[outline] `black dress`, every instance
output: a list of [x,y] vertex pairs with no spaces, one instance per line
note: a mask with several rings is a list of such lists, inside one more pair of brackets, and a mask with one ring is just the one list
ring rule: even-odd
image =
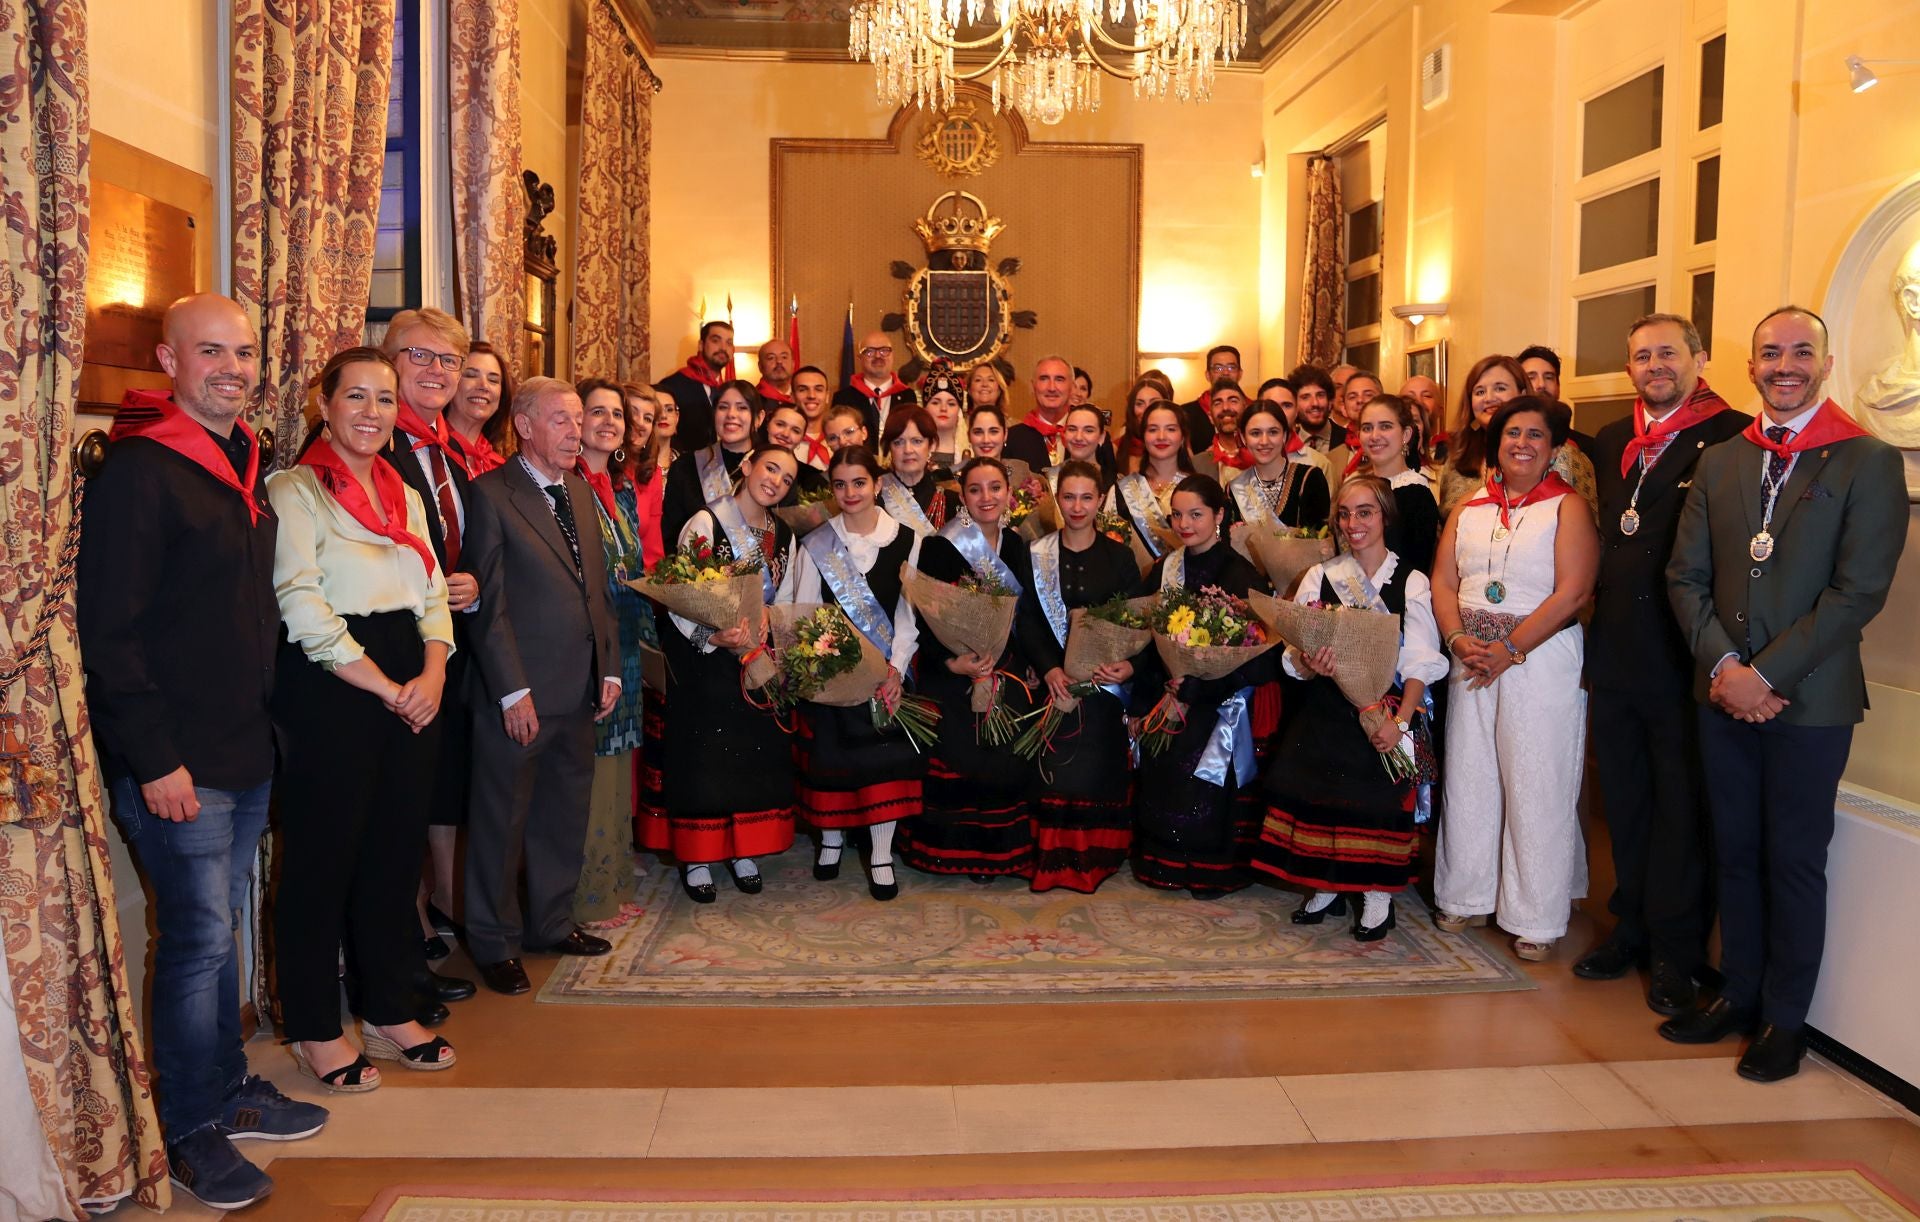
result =
[[1430,575],[1442,521],[1437,502],[1430,486],[1422,480],[1395,486],[1393,490],[1396,502],[1397,520],[1385,533],[1385,543],[1408,567]]
[[[1315,890],[1398,892],[1411,883],[1418,844],[1412,781],[1392,781],[1359,721],[1359,714],[1331,678],[1316,677],[1290,685],[1293,706],[1273,759],[1261,778],[1266,817],[1253,864],[1258,870]],[[1398,616],[1406,611],[1405,565],[1377,590],[1383,602]],[[1325,606],[1340,606],[1338,594],[1323,576],[1319,598]]]
[[[690,518],[708,503],[700,481],[698,451],[681,455],[668,469],[661,510],[661,527],[663,540],[677,540],[681,529]],[[736,473],[747,455],[746,451],[736,452],[722,448],[721,456],[729,477]]]
[[[1043,772],[1033,805],[1034,864],[1031,889],[1042,892],[1059,886],[1089,894],[1126,863],[1132,842],[1133,780],[1125,707],[1117,697],[1101,689],[1081,699],[1079,709],[1062,723],[1054,739],[1055,749],[1038,763]],[[1099,605],[1116,596],[1131,594],[1140,577],[1130,547],[1098,534],[1091,547],[1081,553],[1059,546],[1060,593],[1067,610]],[[1016,632],[1023,653],[1042,682],[1034,688],[1037,697],[1045,700],[1044,674],[1063,663],[1065,652],[1041,604],[1035,584],[1022,595]]]
[[[1269,510],[1269,515],[1287,527],[1318,530],[1328,524],[1331,513],[1331,498],[1327,474],[1311,464],[1297,460],[1289,462]],[[1224,528],[1247,520],[1233,487],[1244,476],[1258,491],[1260,480],[1255,471],[1237,474],[1225,483],[1228,493]]]
[[[1221,679],[1205,681],[1190,678],[1182,681],[1180,697],[1189,710],[1186,723],[1167,750],[1158,755],[1143,755],[1137,781],[1133,869],[1137,880],[1155,887],[1190,890],[1197,896],[1222,894],[1245,887],[1252,881],[1247,867],[1260,826],[1256,788],[1240,789],[1230,768],[1224,786],[1217,786],[1196,776],[1201,756],[1213,734],[1219,706],[1241,689],[1274,680],[1276,648]],[[1191,591],[1214,585],[1235,596],[1270,588],[1254,567],[1228,545],[1217,543],[1200,555],[1186,554],[1183,586]],[[1145,652],[1133,691],[1133,715],[1144,716],[1165,692],[1167,673],[1156,649]],[[1157,594],[1167,560],[1162,558],[1136,588],[1138,594]]]
[[[927,873],[968,875],[983,878],[1006,875],[1030,877],[1033,863],[1033,836],[1029,806],[1034,772],[1005,745],[991,746],[978,742],[977,716],[970,707],[971,679],[950,671],[945,663],[954,656],[924,623],[916,670],[918,689],[938,701],[941,711],[937,741],[930,750],[923,813],[903,826],[902,853],[907,864]],[[972,569],[952,542],[935,535],[923,541],[919,568],[928,578],[955,583]],[[998,554],[1024,590],[1033,584],[1027,544],[1015,531],[1002,529]],[[1003,678],[999,697],[1018,716],[1033,707],[1021,684]],[[997,670],[1025,670],[1014,659],[1018,629],[996,663]]]

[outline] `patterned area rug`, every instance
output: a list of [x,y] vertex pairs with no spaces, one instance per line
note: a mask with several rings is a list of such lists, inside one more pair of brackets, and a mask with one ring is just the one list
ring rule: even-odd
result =
[[987,886],[900,869],[901,895],[887,904],[869,898],[863,871],[852,860],[833,883],[813,880],[809,853],[797,851],[761,863],[767,886],[761,896],[742,895],[722,876],[717,904],[697,905],[685,897],[673,870],[653,865],[641,881],[639,918],[611,934],[614,950],[606,957],[565,959],[540,992],[541,1001],[644,1005],[829,1005],[1291,998],[1524,990],[1534,987],[1512,961],[1471,939],[1438,931],[1417,897],[1401,898],[1396,930],[1379,943],[1357,944],[1346,920],[1310,927],[1289,923],[1299,896],[1260,885],[1210,902],[1147,888],[1124,875],[1110,879],[1091,897],[1061,890],[1036,895],[1014,879]]
[[1331,1222],[1335,1220],[1408,1218],[1458,1220],[1523,1217],[1616,1222],[1910,1222],[1919,1218],[1912,1205],[1862,1167],[1771,1165],[1765,1169],[1704,1169],[1596,1177],[1517,1177],[1472,1181],[1311,1186],[1241,1185],[971,1189],[862,1198],[802,1199],[792,1196],[674,1197],[606,1193],[558,1194],[428,1186],[395,1188],[378,1197],[362,1222],[760,1222],[1174,1222]]

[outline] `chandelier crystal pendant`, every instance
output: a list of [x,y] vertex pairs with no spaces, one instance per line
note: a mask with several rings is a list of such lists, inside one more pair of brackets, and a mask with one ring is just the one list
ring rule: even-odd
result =
[[[1132,82],[1135,97],[1205,100],[1210,98],[1216,63],[1231,63],[1244,46],[1247,23],[1246,0],[856,0],[851,9],[849,54],[873,65],[877,98],[885,105],[947,108],[952,102],[957,81],[987,80],[996,112],[1012,108],[1043,124],[1057,124],[1069,113],[1098,111],[1103,74]],[[961,26],[979,27],[990,12],[993,28],[979,38],[961,38]],[[956,53],[985,55],[983,63],[956,68]]]

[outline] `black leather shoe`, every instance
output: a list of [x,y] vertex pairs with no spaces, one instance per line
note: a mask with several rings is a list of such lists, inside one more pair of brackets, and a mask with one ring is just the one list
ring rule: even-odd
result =
[[1681,1015],[1695,1008],[1698,1002],[1698,989],[1690,975],[1669,962],[1656,958],[1652,964],[1649,984],[1646,995],[1647,1004],[1654,1012],[1669,1016]]
[[1348,903],[1346,895],[1342,893],[1337,895],[1327,907],[1314,912],[1308,912],[1303,904],[1301,908],[1294,910],[1290,917],[1290,922],[1295,925],[1306,926],[1313,926],[1321,924],[1329,917],[1343,917],[1347,914]]
[[839,877],[844,848],[842,847],[835,850],[842,854],[832,862],[827,863],[820,860],[817,855],[813,867],[813,877],[818,881],[831,881]]
[[1621,978],[1633,969],[1640,956],[1640,952],[1610,940],[1600,944],[1574,963],[1572,973],[1581,978],[1591,980],[1611,980]]
[[463,928],[434,904],[430,900],[426,905],[426,914],[429,922],[438,933],[450,936],[463,935]]
[[688,881],[687,870],[683,867],[681,873],[683,889],[688,897],[694,902],[700,904],[711,904],[717,901],[717,891],[715,885],[710,881],[699,884],[694,884]]
[[425,993],[432,1000],[443,1003],[450,1003],[462,1001],[472,998],[478,992],[473,981],[462,978],[444,975],[428,970]]
[[547,946],[526,948],[529,952],[593,957],[608,954],[612,943],[576,928],[561,941]]
[[1353,936],[1357,942],[1367,943],[1382,940],[1388,932],[1396,927],[1395,907],[1390,902],[1386,918],[1378,925],[1370,927],[1359,924],[1361,916],[1357,915]]
[[1732,1034],[1741,1033],[1751,1029],[1754,1017],[1751,1010],[1736,1008],[1725,997],[1718,997],[1706,1006],[1694,1009],[1661,1023],[1657,1031],[1664,1039],[1681,1044],[1707,1044],[1717,1042]]
[[1803,1028],[1787,1029],[1768,1023],[1762,1023],[1754,1040],[1738,1062],[1737,1072],[1741,1078],[1760,1083],[1777,1082],[1796,1075],[1805,1050]]
[[423,953],[426,960],[432,962],[444,959],[451,953],[450,949],[439,935],[425,937],[423,941]]
[[[870,863],[869,888],[870,896],[877,901],[885,902],[893,900],[899,894],[898,875],[898,867],[890,861],[883,863]],[[871,871],[876,865],[880,868],[891,867],[896,881],[888,883],[882,883],[872,880]]]
[[450,1012],[446,1006],[436,1002],[426,1003],[416,1015],[416,1020],[424,1027],[432,1028],[440,1026],[450,1017]]
[[732,876],[736,887],[739,891],[746,894],[755,895],[762,893],[764,885],[764,879],[758,872],[742,876],[736,872]]
[[497,993],[512,995],[524,994],[530,990],[530,982],[519,959],[510,958],[494,963],[479,965],[480,974],[489,988]]

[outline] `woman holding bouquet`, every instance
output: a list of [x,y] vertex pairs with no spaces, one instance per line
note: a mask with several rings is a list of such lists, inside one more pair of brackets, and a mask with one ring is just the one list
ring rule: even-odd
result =
[[1126,518],[1144,553],[1135,555],[1143,567],[1164,554],[1169,533],[1175,533],[1170,524],[1171,499],[1176,489],[1195,473],[1189,454],[1185,420],[1177,404],[1158,399],[1148,406],[1139,420],[1138,435],[1129,439],[1137,442],[1140,456],[1127,473],[1119,476],[1109,493],[1105,508]]
[[1598,567],[1599,540],[1591,515],[1572,487],[1549,468],[1556,450],[1565,441],[1569,415],[1562,405],[1531,395],[1512,399],[1492,415],[1486,431],[1498,444],[1483,490],[1456,509],[1441,535],[1433,577],[1435,620],[1457,664],[1447,713],[1446,814],[1438,839],[1435,877],[1436,923],[1449,931],[1486,923],[1491,913],[1514,938],[1516,955],[1543,961],[1566,930],[1572,901],[1585,893],[1587,874],[1577,813],[1587,702],[1581,687],[1583,648],[1577,613],[1591,595]]
[[[713,865],[728,861],[736,888],[757,895],[764,885],[755,858],[784,852],[794,840],[794,794],[790,739],[777,719],[743,699],[743,657],[764,639],[764,625],[745,621],[718,631],[674,614],[662,638],[673,712],[666,725],[666,758],[675,762],[664,774],[665,837],[658,819],[643,821],[643,848],[669,852],[681,864],[683,887],[695,903],[714,903]],[[693,514],[676,540],[683,550],[709,543],[718,561],[759,560],[763,601],[772,603],[792,564],[793,536],[773,513],[792,487],[799,464],[789,447],[758,448],[746,460],[729,496]]]
[[[1250,689],[1274,677],[1265,653],[1220,679],[1183,678],[1174,686],[1158,652],[1144,653],[1132,697],[1132,710],[1147,732],[1168,715],[1162,697],[1174,697],[1185,709],[1185,718],[1172,727],[1172,741],[1160,754],[1144,753],[1137,779],[1134,872],[1138,880],[1155,887],[1189,890],[1196,898],[1216,896],[1247,886],[1251,880],[1246,868],[1260,825],[1254,790],[1241,787],[1237,751],[1211,782],[1199,775],[1207,758],[1223,709],[1251,735]],[[1209,477],[1192,474],[1178,483],[1171,498],[1172,527],[1181,544],[1159,560],[1134,592],[1147,596],[1178,587],[1197,593],[1214,588],[1238,599],[1268,586],[1253,566],[1219,538],[1227,494]],[[1177,413],[1155,406],[1147,416],[1150,461],[1154,426]]]
[[1070,460],[1058,471],[1056,498],[1064,525],[1029,548],[1033,578],[1020,600],[1016,633],[1023,654],[1045,683],[1044,697],[1062,706],[1078,699],[1077,711],[1064,715],[1051,751],[1039,760],[1044,778],[1032,807],[1034,858],[1031,889],[1042,892],[1059,886],[1089,894],[1126,863],[1132,840],[1132,779],[1125,699],[1135,669],[1132,660],[1105,663],[1090,676],[1095,688],[1076,695],[1064,667],[1072,612],[1130,594],[1140,578],[1130,548],[1094,528],[1102,497],[1099,468],[1090,462]]
[[[964,875],[983,884],[1000,875],[1031,876],[1033,843],[1028,802],[1032,772],[1011,750],[1011,736],[997,745],[982,740],[981,720],[970,704],[974,685],[998,681],[997,701],[1015,718],[1031,709],[1021,682],[1008,674],[1015,658],[1012,638],[997,658],[954,653],[930,633],[922,648],[918,679],[921,689],[941,705],[938,738],[930,753],[923,813],[907,824],[902,851],[908,864],[927,873]],[[1033,582],[1026,541],[1002,523],[1009,496],[1007,469],[1000,460],[976,457],[965,463],[960,474],[964,511],[924,543],[917,567],[927,578],[956,585],[966,581],[1008,590],[1018,598]]]
[[1361,450],[1368,461],[1371,473],[1385,479],[1392,489],[1397,514],[1387,530],[1386,545],[1402,562],[1423,573],[1430,573],[1442,520],[1430,481],[1418,467],[1422,446],[1413,404],[1400,396],[1381,394],[1364,404],[1357,425]]
[[[1346,553],[1306,571],[1294,596],[1295,603],[1386,612],[1401,620],[1396,686],[1365,711],[1355,707],[1334,680],[1342,661],[1329,646],[1309,655],[1289,647],[1281,663],[1290,676],[1307,681],[1298,691],[1298,706],[1263,777],[1265,821],[1254,867],[1314,892],[1291,919],[1300,926],[1346,915],[1349,893],[1365,895],[1353,927],[1356,941],[1381,940],[1395,924],[1392,897],[1412,882],[1417,844],[1412,742],[1427,686],[1445,677],[1449,664],[1441,651],[1427,578],[1387,547],[1386,537],[1397,519],[1397,504],[1387,479],[1361,474],[1342,483],[1335,522]],[[1391,774],[1383,756],[1402,752]]]
[[[918,621],[902,590],[901,567],[919,560],[922,536],[882,511],[877,501],[882,468],[872,452],[863,447],[843,447],[830,458],[829,473],[839,513],[804,538],[780,601],[838,606],[869,643],[889,660],[888,675],[873,695],[884,709],[896,708],[919,644]],[[891,852],[897,821],[920,812],[925,759],[902,731],[876,729],[870,705],[843,707],[808,702],[799,706],[801,742],[797,796],[801,813],[822,835],[813,875],[822,881],[838,877],[847,829],[869,828],[869,892],[876,900],[891,900],[899,893]]]
[[879,502],[885,513],[920,534],[930,535],[941,529],[955,513],[956,503],[949,490],[943,489],[929,461],[936,427],[932,416],[923,407],[908,405],[892,410],[882,434],[882,448],[889,460],[889,471],[880,479]]
[[1241,417],[1242,441],[1254,462],[1228,484],[1227,520],[1231,537],[1236,537],[1255,526],[1317,531],[1328,525],[1330,510],[1329,486],[1324,472],[1296,456],[1307,448],[1287,422],[1283,410],[1268,400],[1255,400]]
[[698,509],[733,495],[732,480],[742,461],[754,447],[753,435],[763,413],[763,404],[754,386],[743,380],[733,380],[722,385],[714,404],[715,443],[688,456],[669,470],[664,491],[662,515],[663,538],[678,539],[682,528]]

